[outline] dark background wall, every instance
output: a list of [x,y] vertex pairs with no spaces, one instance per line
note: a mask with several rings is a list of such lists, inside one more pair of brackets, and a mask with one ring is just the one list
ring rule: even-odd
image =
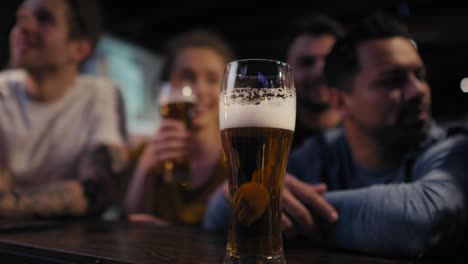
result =
[[[265,1],[240,0],[234,1],[205,0],[191,1],[172,0],[168,1],[158,1],[136,0],[130,1],[100,0],[105,17],[106,32],[159,54],[164,43],[171,36],[194,27],[211,29],[219,32],[231,43],[239,58],[256,57],[283,59],[284,49],[281,38],[286,32],[289,23],[314,13],[322,13],[327,14],[341,21],[345,26],[350,24],[356,19],[376,9],[381,9],[397,16],[406,24],[416,40],[422,56],[428,68],[428,80],[432,88],[433,96],[433,114],[439,120],[464,118],[468,111],[468,94],[461,93],[460,82],[464,77],[468,77],[468,10],[461,1],[422,0],[388,1],[365,0]],[[0,62],[4,66],[8,59],[8,35],[15,16],[15,10],[21,1],[17,0],[2,1],[0,20]]]

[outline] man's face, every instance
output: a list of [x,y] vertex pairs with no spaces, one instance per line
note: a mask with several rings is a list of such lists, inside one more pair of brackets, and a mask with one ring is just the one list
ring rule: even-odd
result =
[[425,67],[416,49],[409,40],[401,37],[394,37],[385,39],[367,41],[362,43],[358,47],[358,57],[360,64],[360,71],[355,75],[350,92],[343,92],[344,98],[345,122],[349,122],[361,132],[383,143],[389,144],[414,142],[419,140],[428,133],[428,127],[430,115],[430,89],[425,79]]
[[330,34],[317,35],[317,36],[304,34],[296,38],[291,45],[288,55],[288,63],[292,66],[295,84],[297,91],[297,96],[299,104],[307,108],[312,111],[321,111],[327,109],[329,104],[328,93],[326,87],[323,73],[325,58],[330,52],[332,47],[336,40],[334,36]]
[[21,67],[27,69],[37,70],[61,67],[68,63],[75,63],[71,55],[72,43],[69,39],[68,7],[65,1],[61,0],[25,0],[17,11],[16,22],[10,34],[10,52],[11,62],[14,67]]

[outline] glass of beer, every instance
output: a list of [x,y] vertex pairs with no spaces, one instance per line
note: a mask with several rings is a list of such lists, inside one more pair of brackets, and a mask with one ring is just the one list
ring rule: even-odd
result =
[[291,69],[289,65],[279,61],[255,59],[233,61],[226,65],[219,99],[220,123],[223,149],[228,161],[228,178],[230,211],[227,248],[224,263],[285,263],[282,244],[281,221],[281,200],[283,183],[295,126],[296,104],[296,96]]
[[[159,105],[162,118],[168,118],[178,120],[184,123],[185,127],[190,131],[192,124],[192,119],[195,102],[195,96],[190,86],[185,84],[176,85],[173,83],[167,82],[162,85],[159,97]],[[164,172],[163,177],[163,181],[167,183],[174,181],[184,186],[188,186],[190,181],[189,172],[189,161],[187,157],[183,157],[177,159],[165,161],[163,166]]]

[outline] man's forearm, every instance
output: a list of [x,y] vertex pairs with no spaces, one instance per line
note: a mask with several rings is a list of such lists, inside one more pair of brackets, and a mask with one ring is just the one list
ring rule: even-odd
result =
[[81,183],[77,181],[63,181],[32,190],[13,190],[0,194],[0,216],[3,218],[18,218],[35,216],[40,217],[77,216],[86,215],[88,203],[83,191]]
[[409,184],[398,184],[383,186],[375,186],[361,189],[329,192],[325,196],[326,200],[332,204],[338,211],[341,219],[334,225],[330,227],[327,238],[329,243],[342,247],[350,249],[375,253],[408,256],[416,256],[427,253],[429,249],[435,248],[439,249],[447,247],[448,241],[455,249],[461,234],[456,230],[462,230],[466,216],[464,212],[465,208],[463,194],[458,186],[442,173],[428,178],[421,182]]

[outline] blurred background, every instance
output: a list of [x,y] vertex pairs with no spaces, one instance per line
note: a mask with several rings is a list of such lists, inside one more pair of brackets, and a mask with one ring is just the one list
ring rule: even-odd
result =
[[[407,25],[416,42],[428,69],[428,81],[432,88],[433,104],[433,116],[440,122],[455,120],[468,120],[468,94],[464,93],[461,86],[463,78],[468,77],[468,10],[462,1],[440,0],[413,0],[399,1],[371,0],[259,1],[247,0],[227,1],[211,0],[185,1],[176,0],[166,1],[145,1],[95,0],[101,2],[105,25],[105,34],[100,43],[91,63],[87,65],[85,71],[108,75],[118,83],[125,97],[130,130],[135,133],[152,131],[158,120],[155,104],[156,92],[160,84],[159,75],[163,59],[162,48],[167,39],[181,32],[194,28],[204,28],[217,31],[232,45],[238,58],[256,57],[260,58],[283,59],[285,50],[283,38],[290,23],[316,13],[327,14],[340,21],[345,26],[352,24],[354,20],[374,10],[380,9],[397,16]],[[14,22],[16,9],[21,2],[20,0],[7,0],[2,2],[1,12],[0,53],[0,63],[5,68],[8,63],[8,34]],[[463,89],[468,93],[468,78]]]

